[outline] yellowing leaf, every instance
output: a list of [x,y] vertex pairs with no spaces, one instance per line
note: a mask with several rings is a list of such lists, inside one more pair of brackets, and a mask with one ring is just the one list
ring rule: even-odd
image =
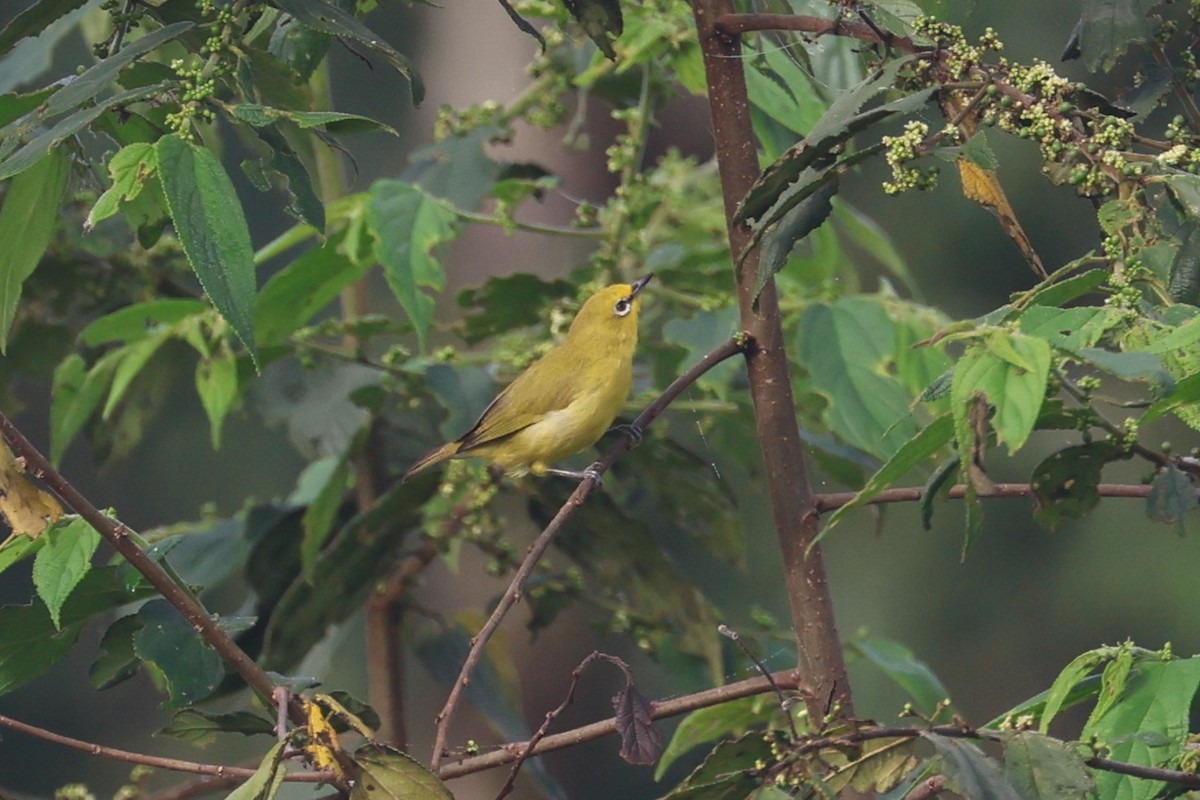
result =
[[0,446],[0,512],[12,531],[12,536],[23,535],[33,539],[38,537],[54,522],[63,517],[63,510],[56,498],[49,493],[34,486],[25,476],[23,462],[15,458],[6,443]]
[[956,160],[963,189],[964,196],[994,213],[998,219],[1003,230],[1014,242],[1035,272],[1043,278],[1047,277],[1047,273],[1041,260],[1024,231],[993,170],[986,169],[965,158],[961,157]]
[[345,777],[339,757],[342,751],[336,732],[317,703],[304,697],[304,703],[307,714],[307,730],[309,742],[304,748],[316,767],[323,770],[332,770],[340,779]]

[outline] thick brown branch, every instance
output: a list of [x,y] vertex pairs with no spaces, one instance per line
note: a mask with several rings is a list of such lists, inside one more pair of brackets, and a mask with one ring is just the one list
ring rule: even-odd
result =
[[[586,499],[598,482],[587,476],[580,484],[528,549],[526,555],[495,609],[481,630],[472,640],[470,650],[442,709],[437,716],[434,747],[429,769],[437,773],[444,757],[450,721],[483,653],[484,648],[510,609],[520,598],[527,580],[558,531]],[[635,429],[644,430],[668,407],[671,402],[714,366],[744,350],[750,341],[745,335],[737,335],[713,350],[672,383],[632,424]],[[629,438],[622,438],[592,467],[597,475],[603,475],[630,446]]]
[[[174,771],[205,775],[240,782],[252,777],[255,772],[253,768],[208,764],[155,756],[117,749],[73,738],[4,716],[0,714],[0,725],[44,740],[108,759]],[[289,773],[283,778],[289,782],[330,783],[337,780],[337,776],[331,771]]]
[[[770,681],[763,676],[687,695],[653,703],[651,717],[656,720],[671,717],[746,697],[774,691],[772,680],[777,687],[791,690],[798,689],[798,679],[794,670],[773,673]],[[508,744],[483,755],[462,759],[445,765],[439,772],[441,779],[451,779],[509,764],[517,760],[529,745],[528,741]],[[530,752],[534,755],[560,749],[599,739],[617,733],[617,723],[614,717],[560,733],[549,735],[537,742]]]
[[[881,491],[866,503],[873,505],[921,501],[924,495],[924,487],[903,487]],[[1103,497],[1122,498],[1147,498],[1152,486],[1143,484],[1098,484],[1097,489],[1098,494]],[[1030,484],[1004,483],[994,485],[995,490],[980,499],[1034,497],[1034,491]],[[852,492],[817,494],[814,499],[817,509],[822,513],[834,510],[848,504],[858,493]],[[965,485],[959,484],[949,488],[948,497],[952,499],[963,499],[966,489]]]
[[[173,581],[166,571],[131,540],[125,525],[103,513],[58,472],[41,452],[31,444],[6,416],[0,413],[0,432],[24,460],[27,469],[53,491],[63,503],[86,521],[128,561],[170,603],[214,650],[267,702],[271,702],[275,685],[269,677],[217,624],[208,612],[187,592]],[[304,722],[304,714],[298,705],[293,705],[290,714],[298,725]]]
[[775,284],[770,278],[759,284],[757,247],[751,248],[752,234],[745,221],[737,222],[737,207],[758,178],[759,167],[743,68],[743,55],[739,38],[718,24],[720,20],[734,22],[732,0],[693,0],[692,5],[704,62],[731,252],[745,255],[741,267],[734,271],[742,326],[755,340],[756,346],[746,352],[747,374],[754,406],[756,433],[763,457],[764,474],[780,549],[798,656],[798,671],[808,685],[805,700],[812,719],[822,719],[831,708],[845,715],[852,714],[851,696],[820,548],[814,542],[819,532],[819,520],[796,416]]

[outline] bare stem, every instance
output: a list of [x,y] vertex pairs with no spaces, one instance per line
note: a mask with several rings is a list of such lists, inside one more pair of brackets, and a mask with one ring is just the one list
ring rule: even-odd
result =
[[[761,676],[747,680],[653,703],[650,717],[655,720],[672,717],[702,708],[707,708],[738,699],[774,691],[772,682],[778,687],[791,690],[797,689],[797,680],[793,669],[774,673],[769,680]],[[527,747],[529,742],[515,742],[485,754],[463,759],[447,764],[440,769],[439,778],[451,779],[509,764],[517,760]],[[542,738],[531,750],[530,756],[581,744],[617,733],[617,722],[615,717]]]
[[736,23],[732,0],[691,0],[704,62],[731,253],[744,254],[741,268],[734,269],[742,326],[757,343],[746,352],[747,373],[755,412],[756,437],[762,451],[765,480],[779,543],[798,656],[797,671],[806,685],[805,700],[812,719],[822,719],[830,706],[848,717],[853,713],[850,690],[820,548],[814,542],[819,532],[819,518],[797,421],[776,288],[769,276],[760,288],[757,247],[752,247],[752,233],[745,221],[737,222],[737,208],[760,174],[745,80],[739,30],[724,23]]
[[[489,619],[473,639],[466,659],[442,709],[437,716],[434,746],[430,764],[430,770],[437,773],[444,757],[450,722],[488,642],[510,609],[519,601],[527,579],[557,533],[597,485],[595,478],[587,477],[580,484],[528,549],[525,557]],[[672,383],[633,423],[634,428],[643,430],[666,409],[671,402],[714,366],[742,351],[750,341],[745,335],[739,335],[718,346]],[[629,438],[621,438],[593,467],[597,475],[603,475],[630,446]]]
[[[48,741],[100,757],[167,770],[205,775],[240,782],[252,777],[257,771],[253,768],[201,763],[155,756],[117,749],[59,734],[0,714],[0,725]],[[315,783],[331,783],[338,779],[332,771],[290,773],[284,776],[285,781]]]
[[828,19],[819,17],[787,14],[772,14],[734,13],[725,10],[716,17],[715,28],[722,35],[733,36],[754,32],[788,30],[813,34],[817,36],[828,35],[847,36],[871,43],[883,44],[905,52],[918,52],[917,48],[909,38],[890,35],[883,37],[869,25],[838,19]]
[[[916,502],[922,499],[925,491],[923,487],[903,487],[881,491],[865,504],[874,505],[897,503]],[[1150,493],[1152,486],[1143,484],[1099,484],[1096,491],[1101,497],[1124,498],[1146,498]],[[993,492],[980,498],[985,500],[1026,497],[1034,497],[1034,489],[1028,484],[1006,483],[995,484]],[[818,511],[823,513],[837,509],[849,503],[857,496],[856,492],[816,494],[814,500]],[[952,499],[962,499],[965,495],[966,485],[961,484],[950,487],[948,497]]]

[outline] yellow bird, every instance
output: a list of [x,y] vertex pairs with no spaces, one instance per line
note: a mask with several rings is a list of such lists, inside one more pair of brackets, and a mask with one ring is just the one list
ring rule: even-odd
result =
[[631,284],[616,284],[602,289],[587,299],[571,324],[565,341],[526,369],[490,403],[474,426],[460,438],[432,450],[414,463],[404,475],[404,480],[431,466],[454,457],[482,457],[490,460],[514,476],[552,474],[581,479],[589,473],[550,468],[550,464],[564,459],[597,442],[616,418],[630,391],[640,305],[639,294],[653,276],[653,272]]

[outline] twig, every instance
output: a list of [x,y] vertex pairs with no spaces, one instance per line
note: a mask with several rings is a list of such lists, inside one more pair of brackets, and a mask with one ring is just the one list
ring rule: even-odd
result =
[[[170,603],[199,634],[266,702],[273,703],[274,682],[217,624],[206,610],[182,587],[175,583],[165,570],[130,539],[129,530],[124,524],[104,514],[59,473],[39,450],[35,448],[4,414],[0,412],[0,432],[24,460],[28,470],[54,492],[62,502],[85,520],[152,584],[154,588]],[[294,722],[301,725],[305,718],[298,705],[292,704],[289,713]]]
[[[442,709],[437,716],[434,746],[430,764],[431,771],[438,772],[444,756],[450,721],[483,653],[484,648],[507,613],[520,598],[526,581],[556,534],[597,485],[596,479],[589,476],[580,482],[572,494],[528,549],[525,557],[489,619],[473,639],[466,659]],[[643,430],[664,411],[671,402],[711,368],[745,349],[751,340],[740,333],[714,349],[673,382],[633,423],[634,428]],[[603,475],[630,446],[629,438],[621,438],[592,468],[597,476]]]
[[786,716],[793,739],[799,739],[799,734],[791,710],[792,698],[787,697],[775,682],[764,664],[758,657],[754,655],[741,639],[740,634],[722,623],[718,627],[718,633],[732,640],[753,663],[760,673],[770,684],[775,693],[781,708]]
[[545,738],[553,721],[566,710],[573,701],[583,670],[596,660],[606,660],[617,665],[625,672],[627,681],[631,680],[629,666],[619,658],[593,650],[571,673],[571,681],[566,694],[559,706],[547,713],[543,722],[516,758],[505,782],[494,799],[501,800],[513,791],[516,778],[522,765],[533,753],[539,742]]
[[906,800],[928,800],[940,794],[945,788],[946,778],[941,775],[935,775],[923,781],[911,790],[906,796]]
[[[743,698],[773,691],[771,682],[760,676],[751,679],[653,703],[650,717],[655,720],[671,717]],[[527,746],[528,742],[513,742],[485,754],[459,760],[442,767],[438,774],[443,779],[451,779],[509,764],[516,760]],[[618,732],[617,721],[615,717],[563,732],[546,736],[533,747],[530,755],[536,755],[592,741]],[[771,677],[776,686],[786,689],[798,689],[798,681],[794,669],[773,673]]]
[[[923,487],[903,487],[881,491],[865,503],[869,505],[915,502],[922,499],[925,491]],[[1152,487],[1144,484],[1097,484],[1097,493],[1103,497],[1138,499],[1148,497]],[[986,495],[981,495],[981,499],[1004,499],[1034,496],[1034,490],[1029,484],[1013,483],[994,484],[994,491]],[[823,493],[815,496],[818,511],[822,513],[835,510],[847,504],[857,496],[856,492]],[[951,486],[947,495],[952,499],[962,499],[965,495],[966,487],[962,484]]]
[[[117,749],[59,734],[0,714],[0,725],[48,741],[100,757],[167,770],[213,776],[241,782],[253,776],[257,770],[252,768],[200,763],[177,759],[161,757]],[[336,773],[326,771],[289,773],[283,777],[287,781],[313,783],[334,783],[337,779]]]
[[841,35],[859,39],[866,42],[881,44],[909,53],[919,52],[922,48],[916,47],[910,38],[892,35],[882,36],[866,24],[849,22],[841,19],[829,19],[811,16],[780,14],[726,13],[717,17],[715,26],[722,34],[735,35],[761,31],[791,30],[817,35]]

